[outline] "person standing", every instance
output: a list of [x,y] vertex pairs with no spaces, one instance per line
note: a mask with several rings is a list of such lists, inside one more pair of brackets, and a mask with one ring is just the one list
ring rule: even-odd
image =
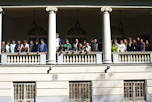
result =
[[91,45],[92,51],[98,51],[98,44],[97,39],[93,39],[95,40],[91,41]]
[[56,34],[56,51],[59,50],[60,45],[60,41],[59,34]]
[[30,52],[34,52],[34,44],[32,40],[30,40],[29,45],[29,50]]
[[136,51],[141,51],[141,40],[138,36],[137,38],[137,42]]
[[43,52],[47,53],[48,51],[47,45],[46,44],[42,38],[40,41],[40,44],[38,46],[38,52]]
[[147,39],[145,42],[145,51],[151,51],[151,47],[149,41]]
[[37,41],[35,41],[33,48],[34,52],[38,52],[38,50],[39,42]]
[[14,54],[15,50],[16,43],[14,39],[10,45],[10,50],[12,54],[13,52]]
[[140,47],[140,51],[145,51],[145,41],[144,43],[143,39],[139,40],[141,41],[140,44],[141,42]]
[[79,40],[77,39],[75,39],[75,42],[73,44],[73,49],[74,51],[78,51],[79,45]]
[[86,43],[85,51],[88,53],[91,52],[91,47],[89,43]]
[[65,44],[64,45],[65,51],[70,51],[72,49],[72,45],[70,43],[68,39],[67,39]]
[[19,52],[20,54],[21,50],[21,41],[17,41],[17,43],[15,47],[15,52]]
[[10,42],[8,41],[5,46],[6,48],[6,53],[9,53],[10,51]]
[[6,42],[4,41],[2,41],[1,50],[2,53],[6,52]]
[[30,51],[29,46],[29,45],[25,39],[23,42],[23,44],[21,44],[21,52],[25,52],[29,53],[29,49]]
[[119,45],[117,40],[114,40],[112,43],[112,52],[120,52],[120,50]]
[[126,46],[123,41],[124,40],[120,40],[119,49],[120,47],[120,52],[126,52],[127,47]]

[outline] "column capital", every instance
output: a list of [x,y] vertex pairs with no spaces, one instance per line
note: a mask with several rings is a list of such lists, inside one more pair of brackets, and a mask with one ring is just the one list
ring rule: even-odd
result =
[[47,7],[46,10],[47,12],[51,12],[51,11],[55,12],[59,10],[55,7]]
[[3,10],[0,6],[0,14],[1,12],[2,14]]
[[112,8],[110,7],[102,7],[101,10],[101,12],[112,12]]

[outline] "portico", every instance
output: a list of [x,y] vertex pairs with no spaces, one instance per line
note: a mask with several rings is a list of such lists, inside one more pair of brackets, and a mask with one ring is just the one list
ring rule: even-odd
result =
[[[38,24],[39,22],[45,30],[49,32],[47,36],[46,34],[46,39],[48,35],[48,44],[49,49],[48,54],[48,64],[56,64],[56,55],[55,46],[56,33],[60,32],[62,37],[65,38],[69,36],[65,33],[70,29],[70,26],[68,28],[67,25],[75,25],[73,24],[76,22],[71,22],[72,17],[67,17],[73,13],[73,15],[74,21],[79,20],[81,24],[82,28],[86,30],[88,35],[92,34],[94,29],[95,33],[95,34],[90,36],[95,38],[98,38],[99,43],[102,43],[103,61],[103,63],[111,63],[112,59],[111,54],[111,41],[112,37],[115,38],[117,32],[119,33],[119,26],[121,26],[121,25],[116,25],[117,23],[119,24],[120,20],[125,24],[125,20],[129,21],[129,19],[124,19],[126,18],[121,16],[126,14],[122,12],[127,12],[129,15],[130,8],[124,8],[109,6],[104,6],[100,8],[98,6],[94,7],[89,7],[91,6],[85,7],[72,7],[52,6],[46,7],[48,6],[45,7],[39,8],[34,7],[34,10],[38,10],[36,14]],[[12,14],[20,9],[21,9],[22,12],[18,12],[17,14],[23,13],[22,8],[18,7],[18,8],[13,7],[11,8],[3,7],[5,8],[2,8],[5,13],[3,16],[4,16],[3,24],[4,26],[3,30],[3,34],[1,33],[4,39],[10,39],[7,35],[10,35],[11,32],[7,33],[6,28],[5,22],[10,25],[13,24],[18,23],[19,25],[19,21],[12,23],[7,23],[6,20],[11,14],[12,18],[10,20],[13,18]],[[131,8],[135,11],[134,12],[142,10],[140,11],[144,12],[142,11],[150,12],[150,7],[149,9],[145,8],[145,9]],[[123,29],[126,33],[127,32],[131,31],[133,29],[128,29],[129,25],[127,27],[125,26],[127,25],[123,24]],[[31,7],[29,5],[29,9],[27,6],[25,10],[28,9],[25,13],[28,11],[31,15],[33,11]],[[13,32],[12,32],[11,36],[15,38],[13,35],[18,32],[17,30]],[[91,19],[95,22],[90,21],[90,26],[87,22]],[[119,34],[119,37],[122,36],[123,38],[123,34]],[[23,27],[25,23],[28,20],[24,19],[27,20],[23,23]],[[86,12],[86,16],[82,14]],[[67,16],[63,15],[63,13],[67,14]],[[19,40],[20,36],[15,40]],[[23,37],[20,39],[28,39]],[[42,19],[43,23],[40,22]],[[30,17],[28,19],[32,18],[34,17]],[[1,12],[1,16],[2,18],[2,13]],[[84,18],[85,19],[87,20],[85,22]],[[92,31],[89,29],[92,28]],[[10,28],[8,27],[8,29],[12,29]],[[14,8],[14,11],[10,11],[13,10]],[[149,22],[148,27],[150,24]],[[150,30],[146,30],[149,31],[150,33]],[[132,22],[128,23],[131,24],[131,23]],[[11,39],[12,40],[14,40],[15,39]],[[96,13],[91,13],[94,12]],[[89,16],[90,13],[90,18]],[[17,16],[20,17],[22,16]],[[65,20],[67,21],[62,21]],[[84,24],[86,23],[87,25]],[[71,35],[74,36],[76,35]]]

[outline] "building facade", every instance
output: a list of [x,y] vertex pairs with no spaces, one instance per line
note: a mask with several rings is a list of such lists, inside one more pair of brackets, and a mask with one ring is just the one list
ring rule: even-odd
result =
[[[135,52],[113,53],[111,51],[111,40],[112,36],[111,29],[111,13],[114,11],[120,10],[125,12],[126,10],[130,12],[134,11],[133,13],[139,12],[151,12],[152,7],[152,3],[148,0],[140,1],[129,1],[131,0],[121,1],[117,0],[115,1],[107,0],[103,1],[97,0],[79,0],[75,1],[67,0],[29,0],[31,1],[23,0],[6,0],[0,1],[0,45],[1,45],[2,40],[7,39],[11,37],[18,38],[16,39],[22,38],[22,35],[17,34],[16,36],[21,36],[21,37],[14,37],[15,35],[6,36],[3,32],[9,32],[9,30],[14,31],[13,27],[17,29],[14,33],[24,31],[24,24],[22,29],[18,29],[20,25],[12,26],[10,24],[19,24],[19,21],[15,22],[13,18],[13,12],[17,12],[16,13],[18,17],[19,15],[18,11],[21,10],[24,17],[29,14],[32,9],[40,9],[40,11],[45,12],[48,19],[48,24],[47,28],[48,32],[47,39],[48,37],[48,51],[47,55],[44,53],[28,53],[30,54],[22,53],[20,56],[16,53],[1,53],[0,78],[0,102],[152,102],[152,58],[152,52]],[[76,8],[80,11],[84,9],[91,11],[92,9],[96,9],[102,14],[98,17],[101,18],[98,22],[102,21],[101,22],[101,27],[99,24],[99,31],[101,28],[101,34],[100,34],[102,42],[102,52],[91,52],[87,54],[71,53],[64,53],[60,54],[56,53],[56,47],[57,19],[57,12],[68,9],[69,11]],[[151,19],[148,19],[150,23]],[[150,32],[150,26],[148,30]],[[9,13],[7,16],[7,11]],[[142,15],[146,15],[145,13]],[[20,19],[16,19],[16,21]],[[24,9],[26,12],[25,14]]]

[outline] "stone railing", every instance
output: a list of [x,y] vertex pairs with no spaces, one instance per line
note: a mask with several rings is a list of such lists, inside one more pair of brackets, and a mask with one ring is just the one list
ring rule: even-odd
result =
[[58,58],[56,59],[58,59],[57,63],[60,64],[101,64],[102,62],[102,53],[100,52],[92,52],[88,53],[66,53],[58,54]]
[[44,53],[28,53],[30,54],[24,53],[19,54],[17,53],[2,53],[1,56],[1,64],[46,64],[46,54]]
[[[102,64],[102,52],[92,52],[88,53],[57,53],[57,63],[55,64]],[[24,53],[19,54],[17,53],[2,53],[1,56],[1,64],[46,64],[46,54],[44,53],[28,53],[30,54]],[[125,52],[123,53],[112,53],[112,63],[115,64],[121,64],[119,63],[126,64],[136,64],[140,63],[144,64],[148,64],[152,63],[152,52]]]
[[132,63],[138,63],[136,64],[141,63],[146,63],[144,64],[152,63],[152,52],[126,52],[122,53],[113,53],[113,57],[112,55],[113,59],[113,63],[129,63],[127,64]]

